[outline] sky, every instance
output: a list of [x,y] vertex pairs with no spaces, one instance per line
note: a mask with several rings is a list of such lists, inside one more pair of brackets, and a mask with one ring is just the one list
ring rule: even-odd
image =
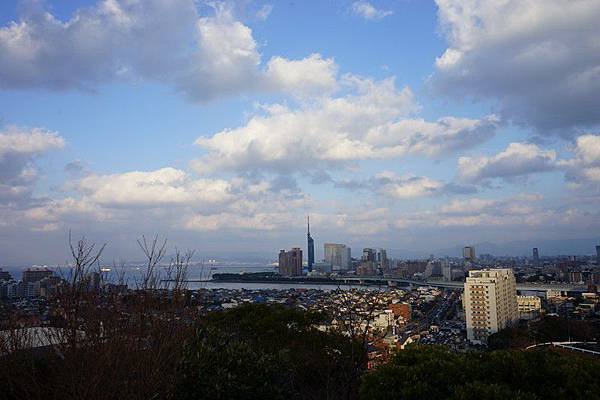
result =
[[309,214],[319,259],[325,242],[344,243],[356,249],[384,246],[400,257],[403,251],[424,251],[485,242],[573,240],[599,236],[600,218],[600,3],[596,0],[373,0],[257,1],[148,0],[14,1],[0,2],[0,265],[54,264],[66,261],[68,232],[108,245],[103,259],[141,259],[136,240],[142,235],[167,237],[171,247],[196,249],[197,257],[275,256],[280,248],[306,247],[306,218]]

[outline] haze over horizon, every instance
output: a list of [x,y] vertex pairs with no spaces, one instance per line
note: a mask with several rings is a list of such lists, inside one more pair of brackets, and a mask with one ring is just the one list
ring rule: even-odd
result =
[[109,242],[104,259],[140,259],[137,236],[159,234],[181,248],[195,248],[198,254],[277,253],[278,249],[305,245],[307,214],[319,257],[324,242],[346,243],[354,249],[371,246],[427,253],[475,243],[540,245],[580,249],[600,238],[600,50],[598,35],[600,1],[590,0],[415,1],[308,1],[291,3],[260,1],[129,0],[25,1],[6,0],[0,6],[0,265],[55,264],[67,259],[67,230],[99,243]]

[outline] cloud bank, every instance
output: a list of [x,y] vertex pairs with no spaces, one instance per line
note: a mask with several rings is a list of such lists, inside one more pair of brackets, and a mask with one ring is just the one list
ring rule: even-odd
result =
[[597,106],[600,102],[600,45],[598,41],[598,21],[600,17],[600,3],[595,0],[504,0],[500,1],[458,0],[436,0],[440,25],[450,45],[436,61],[436,70],[432,83],[440,91],[453,96],[470,96],[477,99],[486,99],[498,103],[504,116],[520,124],[534,127],[540,135],[557,134],[572,136],[578,129],[599,125],[600,119]]
[[43,8],[42,3],[29,3],[18,19],[0,28],[0,88],[11,89],[43,88],[60,91],[73,89],[95,91],[102,84],[117,81],[154,81],[169,85],[192,101],[201,102],[248,92],[283,92],[296,95],[330,90],[335,81],[336,66],[333,61],[315,53],[297,61],[276,56],[263,65],[257,43],[250,28],[235,18],[232,8],[224,3],[212,3],[213,9],[201,15],[193,0],[176,0],[167,2],[159,0],[104,0],[91,7],[81,8],[67,21],[61,21]]

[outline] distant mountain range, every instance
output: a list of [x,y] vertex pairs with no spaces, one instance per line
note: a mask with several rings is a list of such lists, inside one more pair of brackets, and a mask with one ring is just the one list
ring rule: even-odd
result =
[[[464,245],[471,245],[475,247],[476,255],[487,254],[491,254],[497,256],[531,256],[533,247],[539,248],[540,257],[546,256],[569,255],[590,255],[595,254],[595,246],[600,244],[600,236],[595,238],[552,240],[543,240],[513,241],[502,243],[483,242],[477,243],[467,243]],[[427,251],[389,250],[388,254],[393,257],[406,258],[416,258],[429,256],[431,253],[437,257],[447,256],[454,257],[461,257],[464,246],[460,245],[452,247],[439,249],[434,249]]]

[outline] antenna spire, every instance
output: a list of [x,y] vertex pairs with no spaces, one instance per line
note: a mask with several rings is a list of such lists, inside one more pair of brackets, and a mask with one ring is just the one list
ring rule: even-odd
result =
[[307,215],[307,232],[309,236],[310,234],[310,217],[311,216]]

